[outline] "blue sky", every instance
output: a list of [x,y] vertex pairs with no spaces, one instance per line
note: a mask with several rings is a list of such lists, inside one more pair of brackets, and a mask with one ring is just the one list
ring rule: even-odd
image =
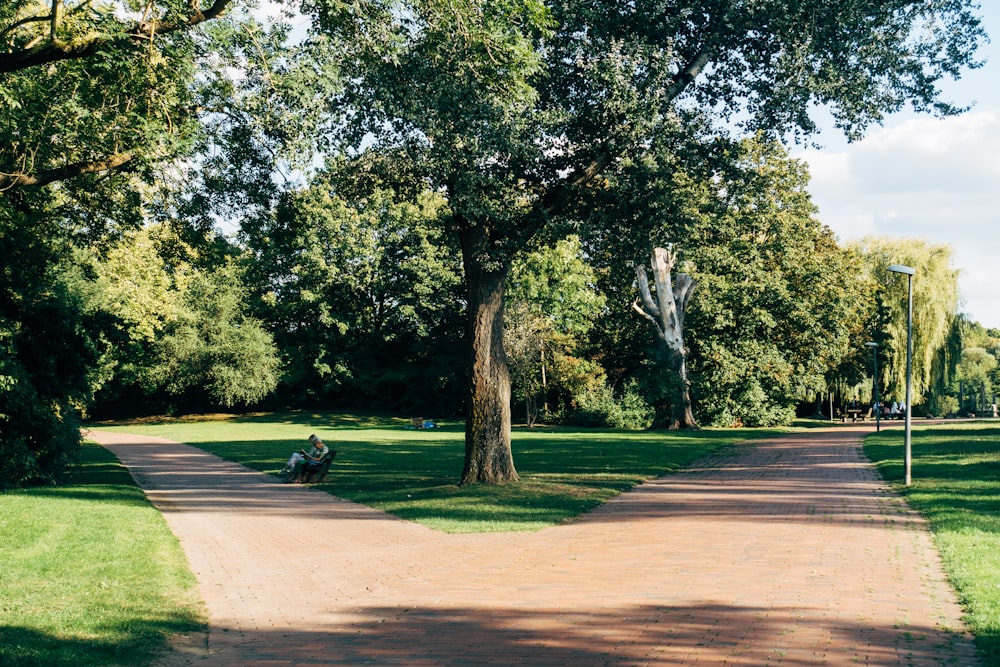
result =
[[825,130],[817,139],[825,146],[820,150],[793,150],[793,155],[808,162],[812,178],[810,189],[820,217],[844,242],[870,235],[917,238],[950,245],[954,250],[953,264],[960,272],[961,310],[986,327],[1000,328],[1000,5],[994,0],[983,0],[981,14],[992,41],[979,51],[986,65],[945,86],[948,100],[960,106],[975,105],[964,115],[943,120],[906,113],[889,118],[883,127],[872,128],[863,140],[848,145],[835,129]]

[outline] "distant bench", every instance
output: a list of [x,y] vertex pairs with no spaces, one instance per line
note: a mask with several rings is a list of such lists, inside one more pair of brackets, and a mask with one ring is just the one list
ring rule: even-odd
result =
[[846,410],[846,414],[841,417],[842,422],[846,421],[847,416],[850,416],[852,422],[855,422],[859,420],[866,421],[872,417],[872,408],[868,407],[867,411],[859,408],[851,408]]

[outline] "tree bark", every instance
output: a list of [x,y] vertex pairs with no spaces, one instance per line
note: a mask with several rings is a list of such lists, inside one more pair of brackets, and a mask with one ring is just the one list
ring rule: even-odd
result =
[[674,377],[675,390],[671,399],[670,429],[699,428],[693,414],[686,368],[687,351],[684,344],[683,327],[685,309],[696,283],[688,274],[678,273],[675,287],[671,278],[671,272],[677,256],[672,249],[654,248],[651,259],[656,291],[655,300],[650,288],[645,269],[642,265],[636,266],[636,271],[642,305],[636,300],[632,308],[651,322],[659,340],[663,343],[671,373]]
[[503,346],[503,302],[507,265],[501,262],[493,262],[484,267],[484,261],[490,261],[484,253],[488,246],[486,233],[476,225],[460,231],[468,295],[469,388],[467,402],[465,462],[461,480],[462,485],[480,483],[495,484],[518,480],[511,449],[511,382],[507,358]]
[[104,159],[70,164],[62,167],[32,174],[26,173],[0,173],[0,191],[18,187],[43,186],[58,181],[66,180],[78,176],[115,170],[127,165],[132,161],[133,157],[132,153],[117,153]]

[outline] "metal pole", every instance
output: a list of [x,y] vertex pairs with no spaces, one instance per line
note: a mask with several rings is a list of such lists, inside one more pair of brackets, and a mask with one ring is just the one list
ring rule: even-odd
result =
[[904,470],[905,486],[911,486],[911,465],[912,461],[911,438],[912,392],[912,330],[913,294],[912,281],[915,269],[908,266],[895,264],[887,267],[887,271],[906,274],[908,278],[907,334],[906,377],[904,455]]
[[911,446],[912,387],[912,325],[913,303],[913,290],[912,285],[913,275],[911,272],[908,276],[908,308],[906,382],[905,444],[904,466],[905,470],[905,485],[910,486],[912,481],[911,474],[912,455]]

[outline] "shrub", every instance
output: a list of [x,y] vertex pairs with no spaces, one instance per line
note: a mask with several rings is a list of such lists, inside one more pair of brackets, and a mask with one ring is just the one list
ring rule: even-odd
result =
[[653,424],[654,410],[638,392],[636,384],[632,382],[625,386],[617,398],[611,387],[605,385],[595,388],[578,398],[576,407],[569,412],[564,421],[571,425],[593,427],[607,427],[628,430],[646,430]]

